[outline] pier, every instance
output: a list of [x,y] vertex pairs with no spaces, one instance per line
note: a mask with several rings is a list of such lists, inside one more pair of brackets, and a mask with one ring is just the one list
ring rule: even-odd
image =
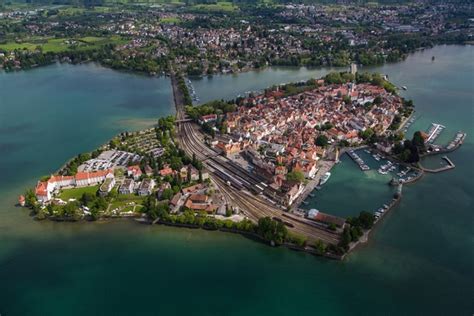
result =
[[354,150],[351,150],[347,152],[347,153],[352,160],[357,163],[357,164],[362,171],[366,171],[370,170],[370,167],[360,158],[358,154],[356,154]]

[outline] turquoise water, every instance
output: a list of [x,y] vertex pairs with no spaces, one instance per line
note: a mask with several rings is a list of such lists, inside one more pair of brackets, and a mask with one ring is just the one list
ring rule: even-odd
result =
[[55,65],[26,72],[8,73],[0,72],[0,150],[2,154],[0,158],[0,191],[7,186],[11,188],[13,180],[17,184],[21,181],[52,172],[68,159],[84,151],[94,149],[117,133],[130,129],[136,129],[153,125],[156,121],[156,117],[174,113],[171,88],[167,78],[150,78],[116,72],[91,64],[78,66],[66,65]]
[[[50,67],[22,73],[0,75],[0,127],[13,126],[20,119],[30,123],[29,129],[2,128],[1,148],[0,205],[0,315],[11,315],[295,315],[470,315],[474,309],[473,294],[473,171],[471,158],[474,154],[473,47],[443,46],[412,55],[404,62],[378,68],[398,84],[407,86],[406,96],[414,99],[420,118],[412,129],[427,128],[432,121],[446,125],[447,129],[441,136],[447,140],[460,128],[470,134],[461,149],[449,155],[458,167],[452,171],[438,175],[428,175],[415,185],[406,187],[401,204],[380,223],[368,244],[349,256],[345,262],[336,262],[284,249],[274,249],[239,236],[214,232],[145,226],[124,221],[105,223],[57,223],[32,221],[25,210],[13,207],[17,195],[40,175],[50,172],[73,154],[92,148],[122,129],[149,124],[155,116],[173,113],[167,79],[154,79],[113,72],[91,65]],[[319,208],[344,214],[378,206],[378,200],[391,193],[381,178],[362,173],[349,159],[344,159],[314,201]],[[276,78],[273,70],[260,72],[255,82],[244,76],[241,82],[232,78],[235,94],[264,87],[270,84],[291,81],[302,76],[297,69],[279,70],[281,78]],[[228,77],[206,83],[207,98],[226,97]],[[86,128],[76,131],[73,124],[59,124],[59,117],[68,117],[78,124],[83,118],[92,117]],[[15,95],[27,100],[23,106],[27,113],[18,111]],[[148,104],[131,108],[117,106],[125,98],[132,104]],[[62,79],[51,85],[43,83],[58,77]],[[69,102],[58,102],[72,94]],[[115,120],[107,109],[114,109]],[[195,83],[199,95],[204,99],[201,91]],[[338,190],[340,181],[347,183]],[[437,56],[432,64],[431,55]],[[109,97],[100,96],[108,91]]]

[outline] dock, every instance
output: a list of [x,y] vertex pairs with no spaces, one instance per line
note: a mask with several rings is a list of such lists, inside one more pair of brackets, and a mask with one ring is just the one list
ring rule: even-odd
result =
[[352,160],[357,164],[362,171],[366,171],[370,170],[370,168],[359,156],[354,150],[351,150],[347,152],[347,153]]
[[426,143],[430,143],[430,144],[434,142],[445,128],[445,126],[436,123],[432,123],[432,125],[427,133],[428,134],[428,138],[426,139]]

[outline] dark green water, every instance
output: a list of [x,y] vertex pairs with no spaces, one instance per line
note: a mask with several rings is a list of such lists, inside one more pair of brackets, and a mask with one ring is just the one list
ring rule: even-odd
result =
[[[24,73],[0,75],[1,168],[0,185],[0,315],[292,315],[471,315],[474,309],[473,295],[473,201],[474,109],[472,47],[448,46],[417,53],[403,62],[378,68],[398,84],[407,86],[406,95],[415,101],[420,118],[412,129],[427,128],[432,121],[448,126],[440,141],[447,140],[460,128],[470,134],[460,150],[449,155],[457,166],[453,171],[434,176],[427,176],[414,186],[406,187],[401,203],[377,228],[369,244],[351,255],[343,262],[335,262],[283,249],[274,249],[239,236],[212,232],[144,226],[127,222],[72,224],[31,221],[26,211],[13,207],[17,195],[40,175],[50,172],[71,155],[106,141],[116,131],[149,123],[152,117],[171,113],[169,85],[165,79],[151,79],[113,72],[92,66],[55,66]],[[350,160],[336,167],[330,180],[311,203],[322,209],[345,215],[376,207],[391,193],[379,174],[361,173]],[[206,98],[227,97],[230,81],[236,94],[273,84],[300,79],[301,73],[294,69],[272,71],[260,72],[251,83],[245,75],[241,81],[224,76],[212,81],[201,80],[199,84],[206,87]],[[92,118],[80,131],[75,130],[85,118]],[[61,117],[73,120],[75,124],[62,123]],[[118,106],[126,98],[131,107]],[[201,89],[195,81],[196,89],[204,101]],[[28,128],[20,128],[20,122],[28,122]],[[62,78],[47,85],[48,79]],[[311,76],[313,71],[304,70],[305,75]],[[431,55],[437,56],[431,64]],[[124,121],[125,116],[135,120]]]

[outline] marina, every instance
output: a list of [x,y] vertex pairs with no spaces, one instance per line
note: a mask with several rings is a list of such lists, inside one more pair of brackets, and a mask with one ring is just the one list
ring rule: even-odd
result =
[[385,175],[396,170],[399,166],[399,164],[395,163],[391,162],[393,161],[388,160],[385,164],[381,165],[378,170],[378,173]]
[[445,126],[433,122],[430,128],[427,132],[427,136],[428,135],[425,141],[427,143],[431,144],[438,138],[441,133],[445,128]]
[[446,151],[450,151],[454,150],[463,143],[464,140],[467,134],[461,131],[458,131],[454,139],[445,147]]

